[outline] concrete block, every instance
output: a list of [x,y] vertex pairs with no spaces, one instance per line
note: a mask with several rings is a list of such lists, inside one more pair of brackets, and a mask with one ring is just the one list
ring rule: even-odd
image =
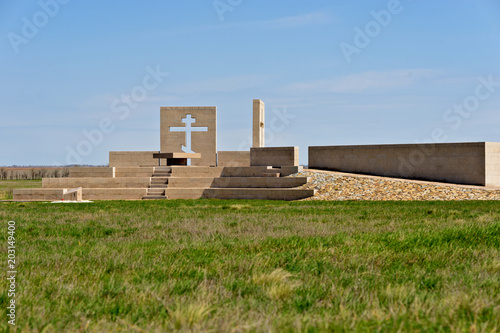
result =
[[131,177],[109,178],[73,178],[70,177],[66,178],[46,178],[42,179],[42,188],[75,188],[79,187],[90,188],[145,188],[149,186],[151,178],[149,177]]
[[250,148],[250,166],[271,166],[275,167],[290,166],[299,166],[299,147],[267,147],[263,148]]
[[152,154],[160,152],[158,151],[109,151],[109,167],[153,167],[159,165],[159,160],[154,158]]
[[324,169],[383,176],[417,179],[475,185],[486,185],[485,169],[486,151],[486,143],[477,143],[416,144],[387,145],[349,146],[323,146],[309,147],[309,168]]
[[305,177],[282,178],[254,177],[222,177],[220,178],[215,178],[212,184],[212,188],[292,188],[301,186],[307,183],[309,179]]
[[[217,111],[216,107],[161,107],[161,152],[188,152],[201,153],[201,158],[191,160],[191,166],[216,166],[216,156],[217,152],[216,143],[216,137]],[[188,151],[188,141],[191,141],[191,151]]]
[[298,200],[310,197],[315,195],[316,190],[298,189],[258,189],[246,188],[242,189],[228,188],[212,188],[204,191],[204,198],[219,199],[249,199],[272,200]]
[[257,166],[253,167],[224,167],[220,177],[261,177],[265,173],[270,173],[274,172],[270,166]]
[[250,166],[250,151],[218,151],[218,166],[223,167],[231,167]]
[[282,177],[284,177],[304,171],[303,170],[303,166],[282,166],[280,169],[281,178]]
[[169,199],[199,199],[203,197],[203,194],[206,189],[207,188],[166,188],[165,190],[165,194],[168,198]]
[[168,179],[168,188],[207,188],[211,187],[213,182],[215,178],[213,177],[173,177]]
[[13,199],[16,200],[42,201],[52,201],[61,200],[63,196],[64,189],[50,189],[37,188],[33,189],[13,189]]
[[263,101],[259,99],[254,99],[253,102],[253,147],[258,148],[265,147],[265,105]]
[[195,166],[171,166],[171,177],[220,177],[221,174],[224,168],[222,167],[217,167]]
[[141,178],[152,177],[153,173],[154,173],[155,167],[116,167],[115,176],[116,178],[129,177],[137,177]]
[[79,188],[69,189],[63,189],[62,198],[62,200],[67,201],[81,201],[82,199],[82,187],[77,187]]
[[83,199],[86,200],[141,200],[147,193],[147,188],[118,188],[114,189],[106,188],[83,188]]
[[73,167],[69,168],[69,177],[106,177],[111,178],[115,177],[115,168],[113,167]]

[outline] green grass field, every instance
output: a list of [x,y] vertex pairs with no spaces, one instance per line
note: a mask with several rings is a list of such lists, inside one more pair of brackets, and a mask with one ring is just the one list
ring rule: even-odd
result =
[[[500,328],[500,202],[304,202],[173,200],[172,201],[98,202],[92,204],[0,203],[2,255],[7,262],[7,221],[16,221],[18,287],[17,332],[95,332],[118,331],[142,332],[185,331],[234,332],[375,332],[498,332]],[[0,294],[0,308],[7,309],[7,292]],[[13,331],[2,314],[1,331]]]
[[7,200],[12,199],[13,195],[13,189],[18,188],[42,188],[42,180],[0,180],[0,200]]

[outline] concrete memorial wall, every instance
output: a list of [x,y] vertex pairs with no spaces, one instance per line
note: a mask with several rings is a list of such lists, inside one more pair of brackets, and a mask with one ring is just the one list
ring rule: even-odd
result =
[[176,153],[180,152],[189,153],[201,153],[201,158],[197,159],[191,159],[190,165],[195,166],[216,166],[217,160],[217,147],[216,142],[217,138],[216,134],[217,128],[217,107],[161,107],[161,136],[160,149],[162,153]]
[[477,143],[453,143],[419,144],[373,145],[341,146],[315,146],[309,147],[309,168],[333,170],[337,171],[414,179],[448,182],[460,184],[495,186],[500,186],[500,143],[491,143],[479,142]]

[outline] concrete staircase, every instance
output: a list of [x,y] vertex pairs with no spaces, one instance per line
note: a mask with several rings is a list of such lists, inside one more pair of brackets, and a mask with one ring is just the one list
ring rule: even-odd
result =
[[113,200],[194,199],[206,198],[221,199],[255,199],[278,200],[297,200],[313,196],[316,191],[299,188],[309,181],[304,177],[286,177],[302,170],[301,166],[275,168],[268,166],[234,167],[172,166],[163,167],[83,168],[71,168],[70,177],[55,179],[48,178],[42,180],[42,188],[28,189],[15,189],[14,194],[14,200],[37,200],[44,201],[61,200],[65,189],[70,189],[82,187],[82,196],[84,200]]
[[223,199],[250,199],[273,200],[297,200],[306,198],[314,195],[316,190],[300,189],[299,187],[307,183],[310,179],[306,177],[299,177],[287,178],[288,175],[301,171],[302,167],[290,167],[274,168],[269,166],[257,167],[226,167],[220,177],[214,179],[211,188],[204,190],[204,198]]
[[265,166],[261,167],[227,167],[223,168],[203,167],[184,167],[174,166],[169,169],[155,168],[151,183],[148,189],[148,194],[143,199],[193,199],[203,198],[224,199],[253,199],[276,200],[296,200],[305,198],[315,195],[315,190],[302,189],[298,188],[310,180],[305,177],[286,178],[286,176],[300,171],[301,167],[290,167],[274,168]]
[[169,167],[155,167],[149,186],[147,190],[147,194],[141,199],[145,200],[149,200],[168,199],[167,195],[165,193],[166,188],[168,188],[169,180],[172,174],[172,169]]

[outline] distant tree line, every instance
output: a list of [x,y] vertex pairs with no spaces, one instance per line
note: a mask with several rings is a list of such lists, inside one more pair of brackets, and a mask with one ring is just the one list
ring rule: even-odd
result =
[[69,168],[25,168],[21,169],[9,168],[0,168],[0,180],[33,180],[45,178],[60,178],[69,176]]

